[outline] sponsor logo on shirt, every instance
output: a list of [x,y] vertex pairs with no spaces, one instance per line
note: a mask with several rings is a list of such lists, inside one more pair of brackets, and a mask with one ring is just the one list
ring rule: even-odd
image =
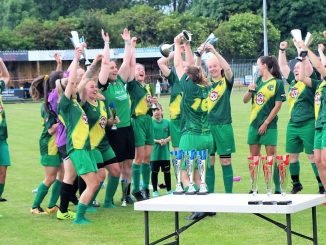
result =
[[274,85],[268,85],[267,89],[271,91],[274,89]]

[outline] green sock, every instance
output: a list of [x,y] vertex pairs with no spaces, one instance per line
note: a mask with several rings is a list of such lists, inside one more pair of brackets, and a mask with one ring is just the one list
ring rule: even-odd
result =
[[231,164],[227,165],[222,165],[223,179],[224,184],[225,188],[225,193],[232,193],[233,185],[233,169]]
[[96,192],[95,192],[93,197],[89,204],[90,205],[94,202],[100,190],[103,183],[103,181],[101,181],[99,186]]
[[299,161],[297,161],[293,163],[290,163],[290,168],[289,166],[290,174],[293,175],[299,175],[300,173],[300,165]]
[[48,205],[49,208],[51,208],[55,206],[58,200],[60,195],[62,182],[56,179],[52,186],[52,189],[50,199]]
[[148,189],[149,185],[150,178],[150,174],[151,170],[150,169],[150,165],[148,164],[143,163],[141,166],[142,177],[143,183],[143,189]]
[[273,179],[275,187],[275,192],[279,192],[279,193],[281,192],[280,185],[279,174],[279,170],[278,170],[276,162],[275,161],[274,166]]
[[215,181],[215,169],[214,165],[209,166],[211,167],[207,167],[206,172],[206,181],[205,179],[207,186],[208,192],[210,193],[214,193]]
[[42,182],[41,182],[38,188],[38,190],[33,203],[32,207],[33,209],[36,208],[40,206],[43,200],[48,192],[49,187],[47,186]]
[[318,169],[315,163],[311,163],[311,166],[313,170],[315,176],[318,182],[319,187],[322,187],[323,185],[321,181],[320,181]]
[[107,185],[103,207],[110,208],[114,208],[115,206],[113,204],[113,197],[117,189],[119,182],[120,177],[110,176],[109,177]]
[[140,187],[140,167],[141,169],[140,165],[138,165],[134,163],[132,165],[132,175],[133,189],[133,193],[139,192],[140,190],[139,185]]
[[75,220],[72,222],[75,224],[85,224],[90,222],[85,218],[85,215],[88,205],[84,204],[79,202],[77,207],[77,211]]
[[2,184],[1,182],[0,187],[0,198],[2,196],[4,189],[5,184],[4,183]]

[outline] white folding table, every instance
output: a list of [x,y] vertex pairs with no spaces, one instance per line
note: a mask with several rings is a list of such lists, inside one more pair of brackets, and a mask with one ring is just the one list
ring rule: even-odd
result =
[[[292,234],[293,234],[312,241],[314,245],[318,245],[317,232],[317,227],[316,206],[326,202],[326,198],[325,195],[313,194],[304,194],[286,195],[286,199],[293,201],[288,205],[249,205],[247,201],[256,200],[267,200],[267,194],[258,194],[255,198],[250,194],[210,194],[206,195],[168,195],[134,203],[134,209],[138,211],[144,211],[145,221],[145,244],[156,244],[174,236],[176,241],[172,244],[179,244],[179,234],[206,216],[194,221],[179,229],[179,212],[199,212],[248,213],[254,214],[264,219],[285,230],[287,234],[287,243],[292,245]],[[149,242],[149,211],[160,211],[175,212],[175,232],[172,233],[152,243]],[[309,237],[291,230],[291,214],[302,211],[309,208],[312,208],[312,221],[313,237]],[[286,225],[282,224],[267,217],[262,214],[281,214],[286,215]],[[272,195],[270,198],[275,201],[281,201],[285,199],[280,195]]]

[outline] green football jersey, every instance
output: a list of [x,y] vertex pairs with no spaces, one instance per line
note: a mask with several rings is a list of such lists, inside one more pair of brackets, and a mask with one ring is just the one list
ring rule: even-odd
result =
[[0,140],[4,140],[8,138],[7,126],[6,121],[5,111],[1,95],[5,87],[5,82],[2,80],[0,80]]
[[316,122],[315,127],[317,129],[322,129],[323,127],[323,125],[326,121],[326,79],[319,84],[315,94],[315,118]]
[[151,105],[151,98],[153,95],[151,94],[151,90],[149,84],[145,84],[144,87],[142,84],[135,80],[128,82],[127,86],[127,90],[130,96],[131,102],[131,116],[134,117],[140,116],[148,114],[148,115],[152,116]]
[[288,93],[289,110],[290,116],[290,121],[294,123],[298,123],[306,121],[314,118],[314,97],[318,83],[312,81],[312,87],[307,86],[301,81],[296,81],[293,72],[290,72],[289,76],[287,80],[290,85]]
[[194,83],[185,73],[180,80],[181,87],[183,92],[183,95],[181,105],[181,112],[182,110],[181,119],[181,131],[182,133],[186,132],[190,132],[198,134],[207,134],[210,132],[207,118],[208,108],[208,95],[210,88]]
[[173,119],[178,119],[180,118],[181,110],[180,111],[182,96],[182,92],[179,80],[177,76],[174,71],[171,71],[168,77],[167,78],[169,83],[171,87],[170,103],[169,104],[170,117],[173,121]]
[[208,124],[228,124],[232,123],[231,110],[230,98],[234,81],[233,78],[229,81],[224,77],[222,79],[215,81],[211,79],[211,89],[208,98]]
[[66,134],[67,140],[66,147],[68,155],[72,150],[77,149],[81,149],[90,150],[91,148],[90,144],[89,131],[88,119],[85,113],[82,108],[79,104],[76,99],[71,99],[73,100],[68,99],[65,95],[62,95],[59,104],[59,119],[64,125],[66,129]]
[[82,107],[86,114],[88,119],[89,129],[90,130],[89,135],[90,139],[91,149],[97,148],[99,149],[107,146],[108,144],[108,140],[105,134],[105,129],[107,125],[107,114],[106,107],[103,101],[97,101],[97,105],[93,105],[87,102],[86,101]]
[[[255,128],[259,128],[264,122],[274,107],[276,101],[285,101],[286,97],[284,89],[284,85],[282,80],[273,78],[263,82],[261,77],[259,77],[256,82],[256,92],[252,94],[252,105],[250,119],[250,125]],[[277,128],[277,122],[278,118],[276,115],[267,127],[272,128]]]
[[[154,119],[153,119],[154,139],[158,140],[167,138],[170,136],[169,125],[169,121],[163,118],[160,122]],[[166,144],[162,146],[160,144],[156,143],[155,142],[151,156],[151,161],[166,160],[170,160],[170,158],[169,143]]]
[[110,103],[112,103],[113,102],[115,106],[116,114],[120,120],[120,122],[115,125],[119,128],[122,127],[126,127],[130,126],[131,122],[130,101],[130,99],[126,90],[124,81],[122,79],[118,74],[117,80],[109,82],[108,81],[107,86],[101,86],[103,87],[102,94],[104,95],[105,99],[105,105],[108,113],[110,113]]
[[53,125],[57,123],[56,117],[55,113],[49,113],[45,110],[44,106],[46,106],[42,102],[41,109],[42,124],[43,128],[42,133],[39,140],[40,154],[43,155],[55,155],[58,153],[58,149],[56,143],[56,134],[52,135],[48,133],[48,131]]

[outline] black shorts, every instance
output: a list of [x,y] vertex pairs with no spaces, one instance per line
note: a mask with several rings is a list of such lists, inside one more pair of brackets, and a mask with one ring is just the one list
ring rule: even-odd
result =
[[115,157],[111,159],[107,161],[106,161],[103,163],[97,163],[97,165],[98,169],[103,168],[108,165],[115,163],[117,163],[118,162],[116,157]]
[[106,131],[108,138],[110,144],[112,148],[116,155],[117,161],[121,162],[128,159],[134,159],[135,155],[135,146],[134,135],[133,131],[132,126],[127,126],[129,127],[123,127],[116,130],[112,130],[110,129]]
[[170,172],[170,161],[168,160],[160,160],[158,161],[151,161],[151,170],[152,172],[156,172],[158,173],[161,167],[161,171],[164,172]]
[[69,155],[67,154],[66,145],[64,145],[59,147],[58,146],[58,151],[59,155],[62,160],[62,161],[67,160],[69,159]]

